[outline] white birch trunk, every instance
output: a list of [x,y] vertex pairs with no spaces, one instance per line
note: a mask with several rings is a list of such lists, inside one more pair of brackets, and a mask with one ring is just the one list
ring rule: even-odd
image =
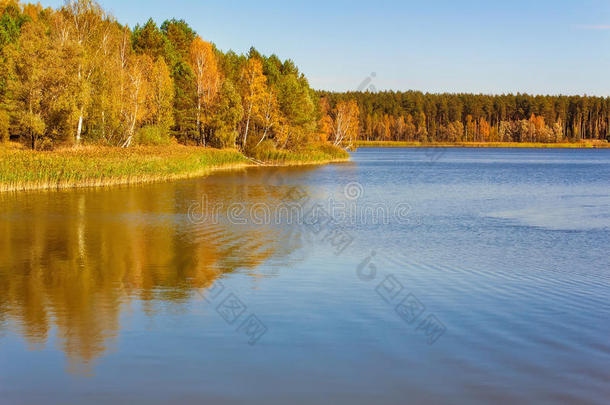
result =
[[83,119],[83,113],[81,108],[81,111],[79,115],[79,118],[77,127],[76,140],[76,144],[80,144],[81,140],[82,129]]

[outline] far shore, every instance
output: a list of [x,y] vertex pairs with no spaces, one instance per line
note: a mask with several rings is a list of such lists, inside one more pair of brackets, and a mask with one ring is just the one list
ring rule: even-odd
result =
[[10,192],[40,190],[48,190],[148,183],[204,176],[216,171],[240,169],[248,167],[321,165],[349,160],[349,154],[342,149],[327,144],[314,146],[298,151],[275,150],[269,151],[254,158],[248,157],[236,149],[216,149],[182,145],[152,146],[143,146],[128,148],[88,146],[68,148],[43,152],[27,150],[15,144],[0,145],[0,192]]
[[353,144],[357,148],[365,148],[369,147],[384,148],[535,148],[558,149],[583,149],[610,148],[610,143],[596,140],[590,140],[586,141],[569,143],[529,143],[525,142],[521,143],[513,142],[477,142],[433,143],[412,142],[392,141],[358,141]]

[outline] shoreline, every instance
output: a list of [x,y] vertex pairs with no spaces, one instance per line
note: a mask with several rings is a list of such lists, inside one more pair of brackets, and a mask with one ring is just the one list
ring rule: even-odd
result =
[[129,149],[90,147],[75,148],[46,152],[37,152],[14,147],[0,147],[0,194],[27,191],[56,191],[60,190],[146,184],[200,177],[204,177],[216,172],[238,170],[253,167],[280,167],[322,165],[349,161],[349,155],[345,153],[330,154],[320,149],[313,148],[303,152],[286,152],[279,159],[258,162],[233,149],[218,149],[173,145],[169,147],[138,147]]
[[356,148],[482,148],[513,148],[517,149],[521,148],[542,149],[606,149],[610,148],[610,143],[598,141],[594,142],[564,143],[532,143],[500,142],[466,142],[444,143],[430,143],[414,142],[392,141],[358,141],[354,143]]

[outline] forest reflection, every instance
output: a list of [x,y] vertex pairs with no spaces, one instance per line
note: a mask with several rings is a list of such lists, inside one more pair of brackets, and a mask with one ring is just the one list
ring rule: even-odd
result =
[[94,361],[106,352],[111,341],[120,334],[120,313],[137,300],[149,316],[154,316],[154,303],[159,301],[178,304],[187,302],[228,272],[245,271],[256,278],[258,266],[271,258],[283,261],[299,247],[299,238],[294,236],[294,229],[271,224],[254,226],[250,224],[239,225],[213,221],[195,224],[188,220],[188,206],[205,194],[211,203],[277,203],[285,191],[285,187],[264,185],[265,171],[248,170],[237,173],[220,174],[207,179],[136,187],[42,193],[0,195],[0,329],[4,334],[9,327],[25,339],[31,349],[43,348],[54,335],[60,349],[66,353],[72,370],[88,371]]

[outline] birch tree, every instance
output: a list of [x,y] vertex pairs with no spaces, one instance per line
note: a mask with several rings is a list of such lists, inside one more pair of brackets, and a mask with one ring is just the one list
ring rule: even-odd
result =
[[347,143],[348,148],[357,137],[359,132],[359,109],[356,101],[352,100],[350,101],[343,101],[338,103],[335,109],[333,131],[334,141],[334,145],[337,146]]
[[153,65],[152,61],[148,55],[133,55],[128,66],[127,81],[127,103],[126,117],[128,124],[125,141],[123,142],[122,147],[129,147],[133,141],[134,134],[149,113],[146,108],[146,101],[149,96],[150,89],[150,85],[146,77],[146,72],[150,71]]
[[241,79],[242,100],[244,107],[244,120],[245,118],[244,132],[242,140],[242,149],[246,148],[249,131],[253,120],[260,117],[265,105],[265,96],[267,92],[267,80],[263,73],[261,60],[255,57],[251,57],[242,70]]
[[257,146],[261,144],[267,137],[272,129],[279,124],[280,117],[280,113],[278,107],[277,97],[273,88],[269,88],[266,95],[265,94],[264,103],[262,107],[261,122],[263,129],[263,133],[260,139],[257,144]]
[[220,87],[221,80],[213,47],[211,43],[204,41],[199,37],[196,37],[192,43],[190,49],[190,65],[195,77],[196,101],[196,128],[199,140],[205,147],[205,135],[203,126],[209,122],[211,105],[215,100]]
[[97,2],[90,0],[66,0],[65,5],[61,10],[65,24],[63,30],[67,39],[73,40],[79,50],[77,60],[75,76],[76,86],[73,97],[77,114],[77,120],[75,140],[78,145],[81,141],[85,116],[92,99],[93,83],[93,76],[98,63],[104,63],[101,57],[103,45],[107,40],[110,28],[109,18]]

